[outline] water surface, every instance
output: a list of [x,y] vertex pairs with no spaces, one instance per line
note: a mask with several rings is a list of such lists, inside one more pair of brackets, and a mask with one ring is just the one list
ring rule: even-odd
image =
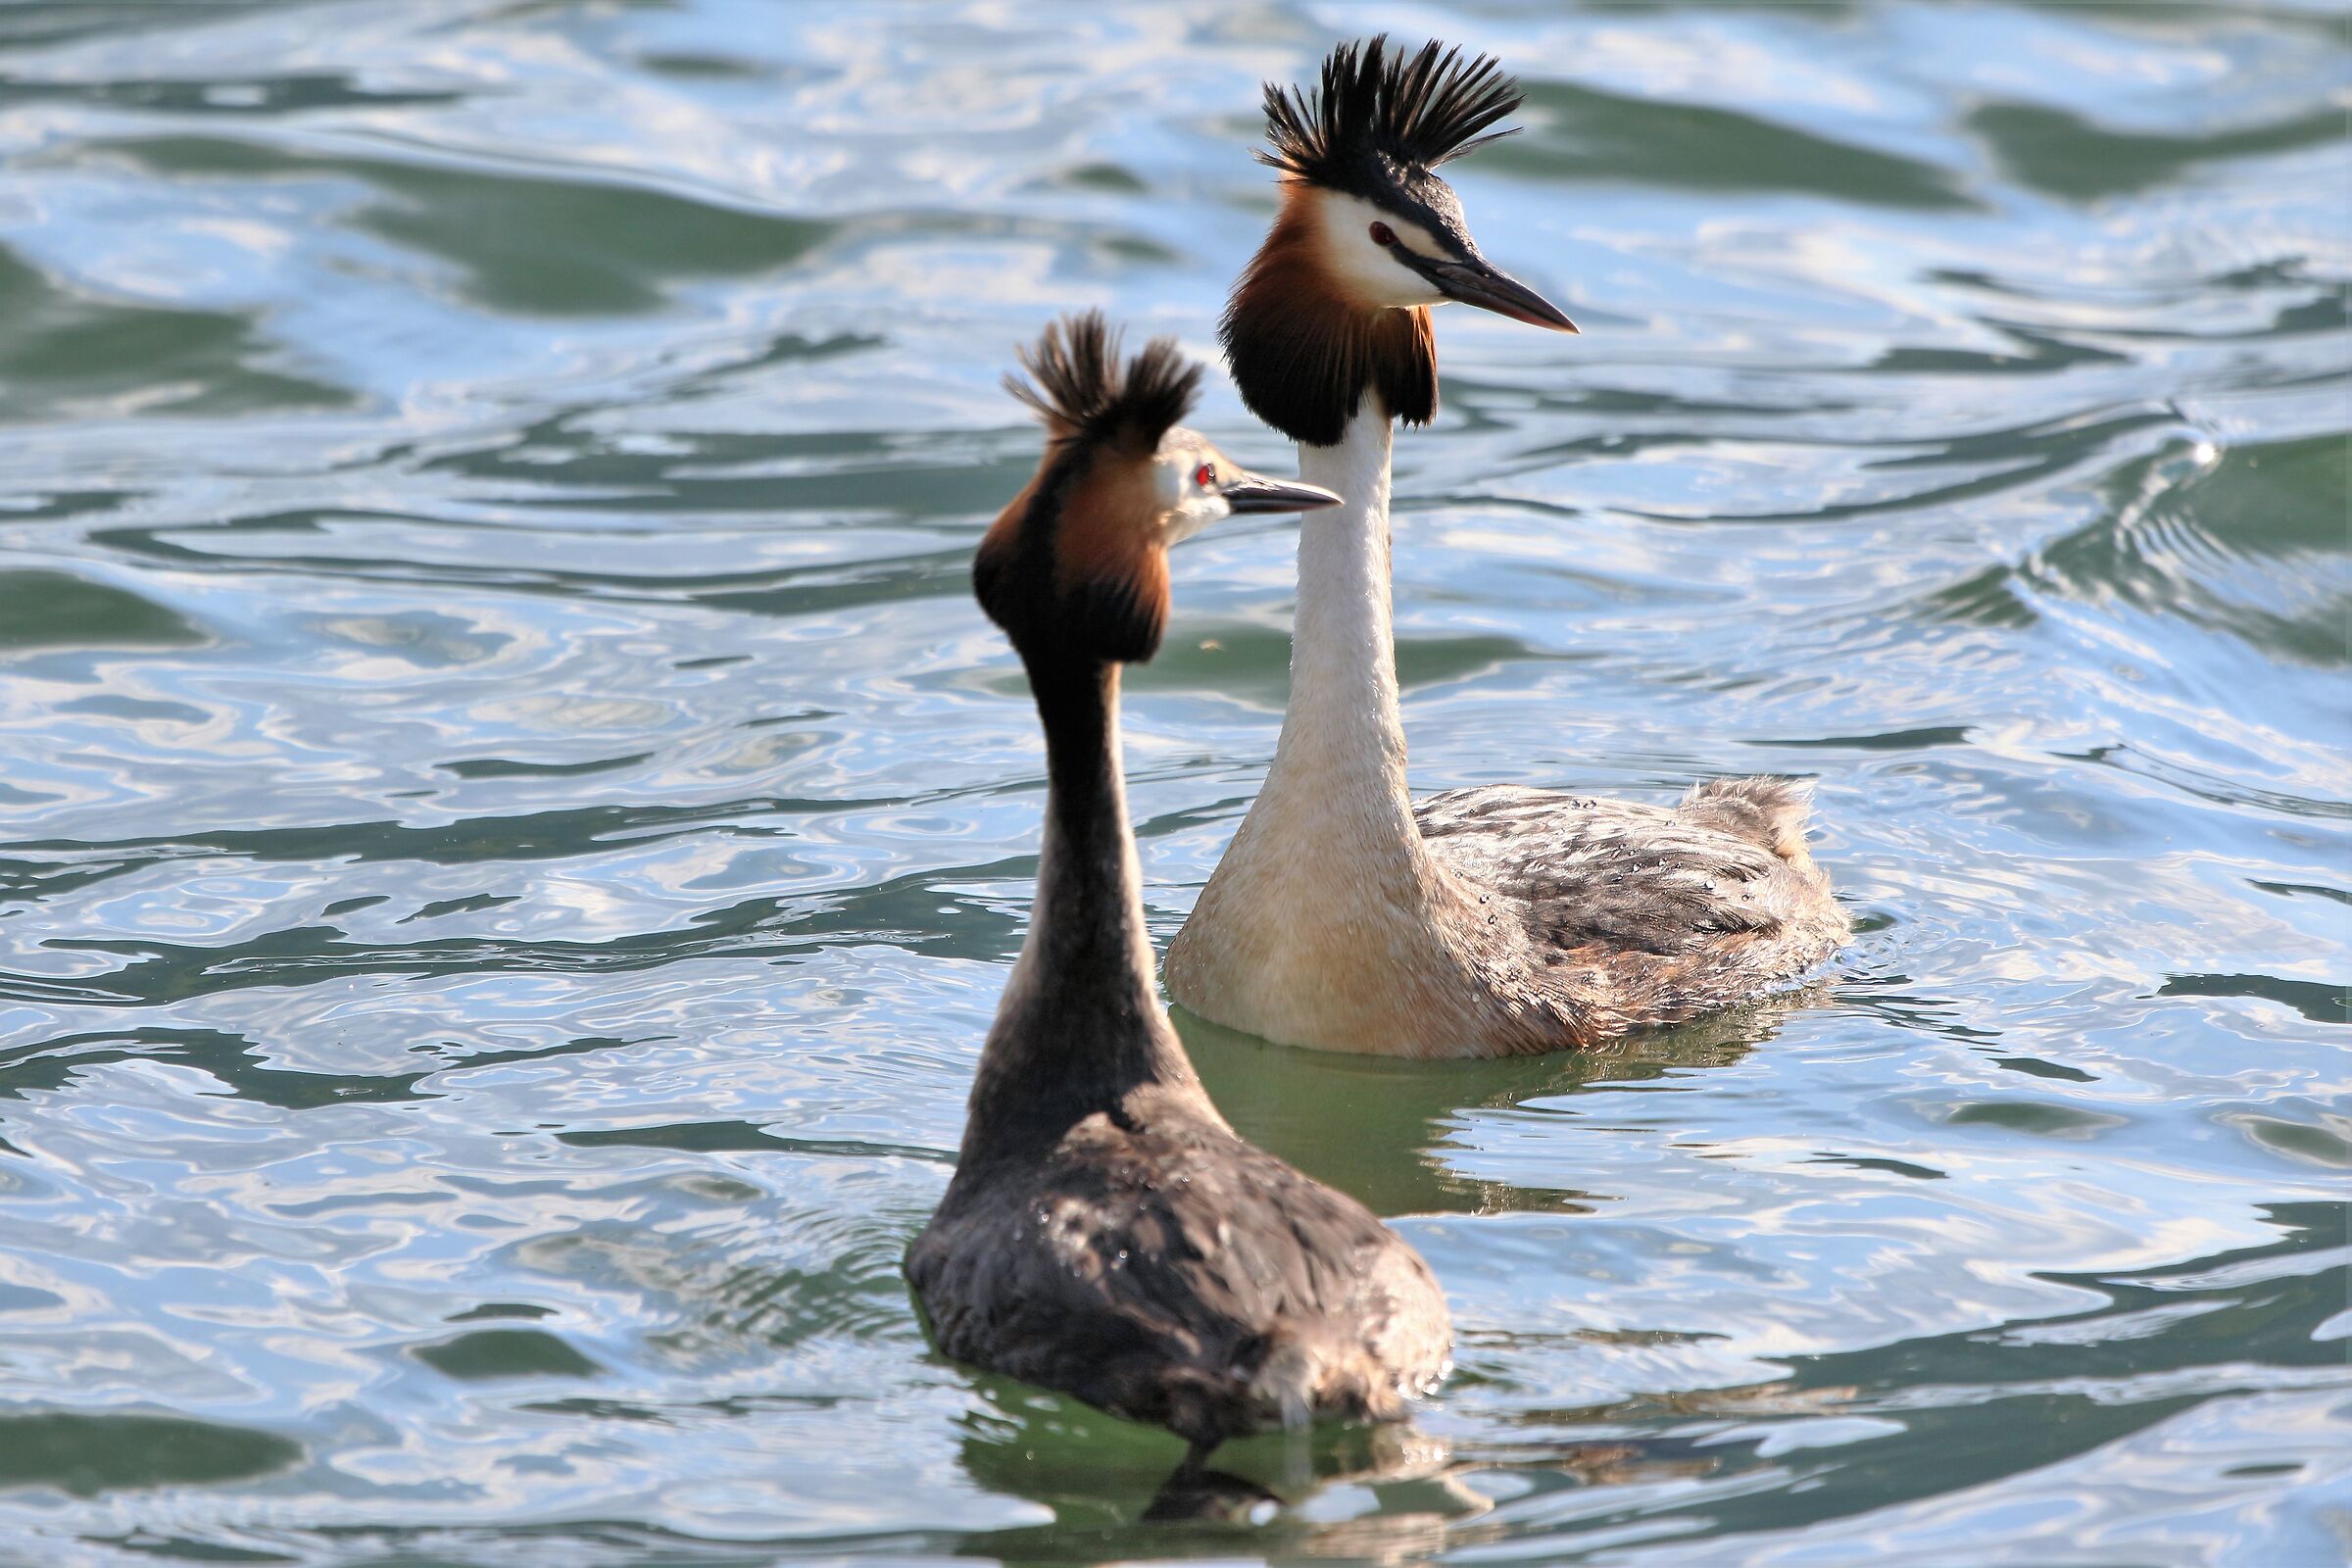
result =
[[[2332,10],[2241,6],[888,5],[371,3],[14,5],[0,16],[0,1543],[10,1562],[598,1565],[1153,1557],[1625,1564],[2332,1564],[2352,1534],[2347,1056],[2347,506],[2350,34]],[[1462,1370],[1414,1430],[1230,1452],[1293,1500],[1271,1524],[1189,1535],[1136,1523],[1174,1443],[928,1356],[897,1262],[947,1182],[977,1045],[1027,919],[1043,760],[1016,664],[967,598],[967,555],[1038,442],[995,378],[1052,313],[1086,303],[1208,354],[1221,295],[1272,208],[1250,145],[1255,90],[1372,24],[1493,48],[1527,78],[1526,132],[1454,171],[1483,247],[1578,316],[1580,340],[1442,312],[1443,416],[1397,447],[1399,652],[1417,784],[1521,781],[1665,801],[1694,777],[1762,769],[1819,777],[1819,846],[1862,934],[1813,990],[1599,1057],[1425,1066],[1306,1055],[1190,1026],[1218,1101],[1248,1133],[1391,1215],[1446,1283]],[[1155,931],[1172,935],[1264,773],[1285,695],[1294,544],[1272,519],[1187,546],[1169,649],[1131,682],[1127,741]],[[1245,462],[1290,461],[1219,381],[1200,421]]]

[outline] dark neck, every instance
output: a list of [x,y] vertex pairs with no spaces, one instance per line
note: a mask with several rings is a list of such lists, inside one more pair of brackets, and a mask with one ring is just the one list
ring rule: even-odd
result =
[[1316,265],[1300,212],[1286,210],[1234,291],[1219,332],[1239,390],[1250,411],[1296,441],[1312,446],[1337,446],[1365,397],[1375,398],[1386,416],[1419,425],[1433,418],[1439,398],[1433,336],[1428,309],[1370,309],[1347,299]]
[[1067,1126],[1099,1110],[1116,1114],[1129,1092],[1150,1083],[1196,1084],[1195,1073],[1159,1005],[1124,796],[1117,724],[1119,665],[1029,660],[1029,672],[1047,741],[1050,782],[1032,925],[981,1057],[962,1150],[966,1163],[1008,1154],[1043,1153]]

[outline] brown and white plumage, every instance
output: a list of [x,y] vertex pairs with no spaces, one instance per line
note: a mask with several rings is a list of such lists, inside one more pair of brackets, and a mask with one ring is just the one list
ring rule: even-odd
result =
[[1163,339],[1123,366],[1097,316],[1050,334],[1029,360],[1052,442],[1035,477],[992,527],[975,561],[975,593],[1024,660],[1045,730],[1050,779],[1033,923],[982,1053],[956,1172],[938,1210],[907,1251],[906,1271],[940,1351],[952,1358],[1047,1386],[1126,1417],[1167,1426],[1191,1443],[1190,1468],[1227,1437],[1318,1419],[1394,1420],[1445,1374],[1451,1337],[1444,1298],[1419,1256],[1362,1206],[1238,1138],[1210,1102],[1158,1004],[1121,775],[1116,718],[1120,665],[1154,652],[1167,610],[1166,546],[1217,515],[1333,505],[1332,493],[1248,474],[1180,426],[1197,375]]
[[1185,1007],[1213,1021],[1290,1044],[1407,1056],[1491,1055],[1585,1047],[1750,998],[1821,961],[1845,941],[1847,922],[1804,846],[1809,787],[1769,777],[1706,783],[1674,808],[1509,787],[1452,791],[1414,805],[1407,790],[1391,611],[1389,505],[1391,421],[1428,422],[1438,396],[1430,307],[1452,299],[1553,329],[1575,331],[1565,316],[1481,257],[1436,166],[1488,139],[1519,98],[1491,62],[1429,46],[1408,56],[1377,40],[1334,51],[1313,96],[1268,88],[1269,161],[1285,172],[1281,213],[1228,306],[1223,336],[1245,403],[1299,443],[1301,474],[1345,498],[1302,527],[1291,701],[1267,781],[1167,956],[1168,989]]
[[1748,998],[1829,956],[1845,939],[1847,923],[1804,844],[1811,787],[1796,781],[1752,777],[1702,782],[1672,808],[1506,786],[1449,791],[1417,802],[1414,813],[1425,846],[1443,870],[1496,901],[1525,927],[1541,968],[1533,998],[1577,1044],[1593,1044],[1634,1027],[1672,1024]]
[[1189,1094],[1133,1094],[1118,1110],[1098,1112],[1068,1128],[1018,1184],[950,1196],[908,1260],[943,1353],[1075,1396],[1129,1419],[1169,1427],[1204,1452],[1229,1437],[1322,1420],[1395,1421],[1445,1374],[1451,1339],[1441,1296],[1421,1259],[1359,1204],[1237,1138],[1194,1088]]

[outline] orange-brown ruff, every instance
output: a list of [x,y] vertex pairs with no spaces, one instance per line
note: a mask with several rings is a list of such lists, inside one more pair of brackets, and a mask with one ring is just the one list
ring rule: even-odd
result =
[[1439,396],[1432,316],[1428,307],[1384,309],[1357,298],[1324,255],[1326,237],[1305,184],[1286,183],[1275,222],[1236,288],[1233,310],[1250,322],[1252,329],[1233,352],[1260,399],[1286,409],[1287,422],[1324,437],[1311,444],[1336,445],[1362,390],[1368,389],[1394,416],[1421,425],[1433,417]]
[[1428,305],[1451,298],[1539,324],[1574,330],[1552,306],[1483,260],[1436,165],[1477,143],[1519,100],[1493,63],[1428,48],[1408,57],[1375,41],[1334,51],[1314,98],[1268,87],[1270,161],[1285,172],[1282,213],[1232,296],[1223,330],[1238,388],[1252,411],[1299,442],[1301,476],[1341,493],[1345,505],[1303,522],[1290,705],[1267,780],[1167,956],[1167,987],[1178,1004],[1208,1019],[1292,1045],[1412,1056],[1494,1055],[1589,1047],[1643,1026],[1671,1024],[1757,995],[1824,959],[1845,940],[1849,925],[1805,846],[1810,785],[1769,777],[1707,781],[1671,808],[1517,787],[1468,789],[1411,801],[1393,646],[1389,521],[1391,422],[1426,423],[1436,411],[1436,375]]
[[1046,734],[1050,786],[1032,926],[981,1055],[957,1168],[939,1209],[908,1250],[906,1268],[938,1348],[947,1356],[1060,1391],[1127,1418],[1170,1427],[1192,1445],[1181,1479],[1226,1437],[1323,1418],[1392,1420],[1446,1374],[1451,1335],[1444,1299],[1422,1259],[1361,1205],[1239,1139],[1211,1103],[1158,1004],[1121,777],[1116,717],[1120,662],[1152,656],[1167,612],[1166,543],[1225,512],[1291,510],[1336,503],[1335,495],[1249,475],[1177,421],[1199,375],[1160,339],[1122,369],[1099,317],[1087,316],[1026,355],[1054,439],[1036,476],[988,533],[975,564],[976,594],[1024,660]]

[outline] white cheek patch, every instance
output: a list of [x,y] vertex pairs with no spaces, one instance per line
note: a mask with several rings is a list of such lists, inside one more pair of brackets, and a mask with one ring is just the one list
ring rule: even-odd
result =
[[1422,226],[1391,215],[1357,196],[1321,190],[1315,194],[1325,259],[1333,273],[1365,303],[1382,308],[1401,308],[1439,303],[1446,297],[1398,258],[1371,238],[1371,225],[1377,221],[1390,227],[1399,244],[1425,257],[1444,258],[1450,254]]
[[1217,463],[1214,453],[1187,429],[1172,430],[1161,454],[1152,466],[1154,494],[1162,519],[1162,543],[1172,546],[1231,513],[1229,505],[1220,495],[1196,488],[1191,477],[1200,465]]
[[1196,493],[1170,515],[1165,529],[1165,542],[1171,546],[1188,538],[1209,524],[1231,514],[1230,505],[1221,496],[1205,493]]
[[1182,454],[1172,458],[1161,458],[1152,463],[1152,477],[1155,501],[1159,510],[1163,512],[1176,508],[1184,499],[1188,482]]

